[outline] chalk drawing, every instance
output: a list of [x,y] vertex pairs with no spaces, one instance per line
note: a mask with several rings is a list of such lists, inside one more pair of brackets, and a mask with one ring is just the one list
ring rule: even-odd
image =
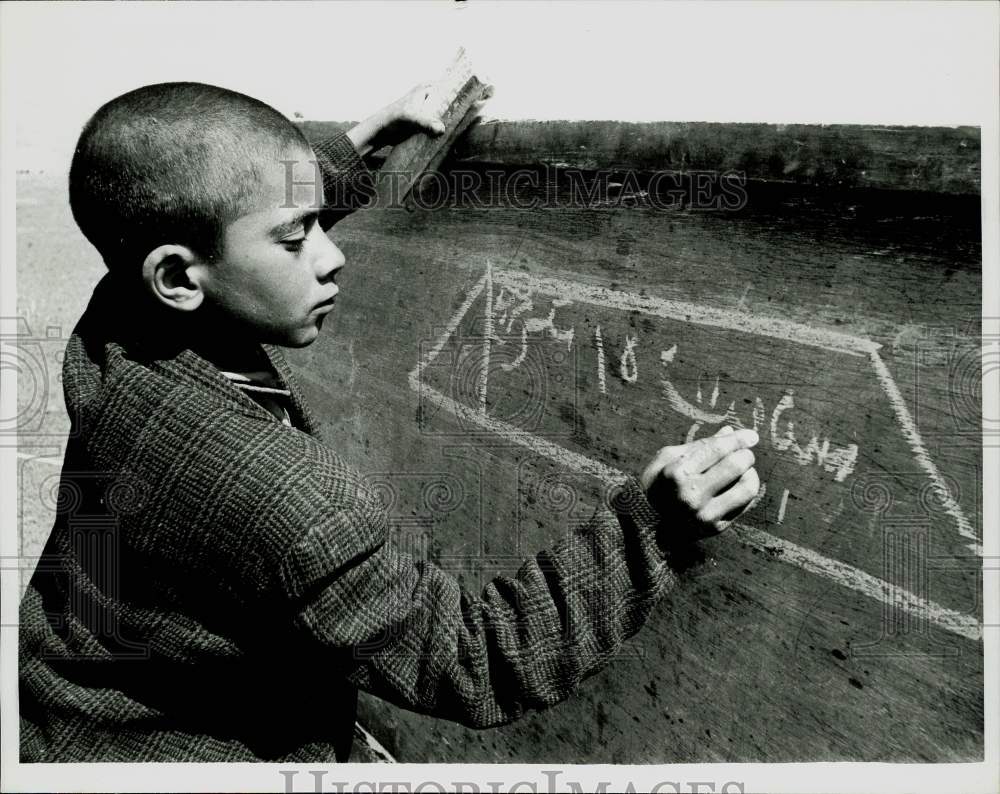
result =
[[569,305],[571,301],[558,299],[554,299],[550,302],[552,307],[547,317],[543,318],[525,318],[523,322],[528,332],[536,332],[547,331],[550,337],[567,342],[567,350],[571,349],[575,331],[572,327],[567,330],[560,330],[556,328],[554,321],[556,308]]
[[780,399],[772,414],[770,426],[772,445],[775,450],[789,452],[799,464],[805,466],[814,462],[826,471],[833,473],[835,481],[842,482],[853,471],[857,461],[859,449],[857,444],[850,443],[844,447],[831,449],[829,438],[824,439],[821,445],[816,434],[811,437],[804,449],[798,444],[794,432],[794,423],[786,420],[786,429],[780,435],[777,428],[778,420],[785,411],[794,408],[793,390],[788,389]]
[[638,370],[635,349],[637,339],[626,334],[625,345],[620,361],[620,374],[623,381],[630,383],[635,383],[638,377]]
[[783,523],[788,501],[789,493],[789,489],[784,489],[784,491],[780,503],[777,519],[777,523],[779,524]]
[[487,411],[487,394],[491,348],[494,335],[493,281],[491,275],[491,264],[487,260],[485,277],[486,301],[483,361],[479,384],[479,409],[484,415]]
[[767,483],[763,481],[760,485],[757,493],[748,504],[745,509],[745,514],[751,511],[765,498],[767,491]]
[[753,420],[753,425],[752,429],[759,432],[760,428],[763,426],[765,415],[765,410],[763,401],[760,397],[756,397],[752,416]]
[[[721,424],[726,418],[726,413],[712,413],[692,404],[683,398],[678,391],[669,380],[661,379],[661,384],[663,396],[670,408],[677,413],[703,424]],[[702,403],[700,385],[695,398],[697,403]]]
[[697,433],[702,426],[702,422],[694,422],[690,427],[685,437],[685,443],[691,443],[695,440]]
[[879,343],[838,332],[815,328],[783,319],[757,316],[731,308],[723,309],[685,302],[629,293],[567,280],[529,275],[521,272],[497,270],[492,274],[497,283],[511,288],[552,295],[558,295],[567,300],[627,311],[637,311],[656,316],[753,334],[779,338],[800,344],[828,349],[853,355],[866,356],[882,347]]
[[788,449],[795,443],[794,430],[794,424],[788,420],[784,436],[779,435],[777,427],[777,423],[782,413],[786,410],[794,406],[793,391],[789,389],[780,399],[775,408],[772,414],[770,428],[773,447],[781,452]]
[[745,306],[745,302],[749,292],[751,288],[751,284],[747,284],[742,294],[740,299],[737,304],[737,308],[743,309]]
[[[780,453],[782,457],[803,466],[815,463],[825,471],[834,474],[835,481],[842,482],[853,472],[858,458],[859,448],[857,444],[850,443],[842,447],[832,447],[828,437],[820,441],[817,435],[812,435],[804,448],[797,443],[793,421],[786,420],[784,431],[779,431],[778,423],[783,413],[794,408],[793,390],[788,389],[775,406],[770,423],[770,438],[773,449]],[[672,411],[695,421],[686,434],[686,443],[693,441],[702,425],[729,425],[739,429],[750,426],[742,421],[736,412],[735,401],[731,402],[724,413],[710,412],[686,400],[669,380],[661,378],[662,395]],[[752,428],[759,431],[766,413],[761,397],[756,397],[752,415]],[[714,408],[719,398],[719,381],[717,377],[709,401],[709,406]],[[702,395],[699,383],[695,398],[696,403],[702,403]],[[665,360],[672,361],[672,355]],[[665,358],[661,352],[661,362]]]
[[983,554],[982,546],[974,529],[955,500],[927,451],[920,434],[906,406],[904,399],[884,362],[874,349],[870,357],[879,381],[891,404],[917,462],[927,473],[943,509],[956,521],[958,532],[961,536],[972,541],[967,547],[979,556]]
[[[778,321],[761,320],[747,326],[709,308],[654,299],[561,281],[498,271],[487,273],[474,287],[446,326],[443,334],[408,375],[409,385],[421,398],[455,416],[576,472],[596,477],[609,485],[624,483],[630,476],[621,471],[527,432],[446,396],[422,380],[423,372],[441,352],[473,304],[485,290],[487,282],[494,277],[508,286],[527,283],[529,289],[572,296],[583,302],[614,308],[644,311],[661,316],[677,317],[678,306],[696,310],[689,316],[698,318],[693,322],[772,336],[857,355],[868,354],[914,452],[938,489],[950,500],[947,488],[929,457],[890,374],[876,352],[880,346],[870,341]],[[873,600],[896,607],[923,618],[943,629],[972,640],[982,640],[982,629],[976,617],[949,609],[895,586],[844,562],[829,558],[758,528],[735,522],[731,526],[735,537],[748,545],[769,553],[779,560],[835,582]],[[952,515],[957,518],[962,537],[975,536],[960,509],[952,500]],[[795,334],[789,337],[790,325],[795,327]]]
[[500,363],[503,371],[511,371],[518,368],[526,358],[528,349],[527,336],[527,330],[523,322],[521,330],[521,348],[518,354],[513,361]]
[[[509,334],[515,321],[519,320],[518,314],[531,308],[531,301],[523,296],[519,299],[512,291],[502,288],[493,301],[492,314],[495,319],[492,323],[487,319],[488,324],[493,332],[491,336],[491,343],[503,343],[505,340],[495,333],[496,326],[505,326],[505,332]],[[507,372],[517,369],[527,357],[528,347],[527,328],[521,320],[521,348],[512,362],[501,362],[500,367]]]
[[493,310],[497,324],[502,326],[506,323],[505,331],[509,333],[513,324],[515,317],[511,311],[515,303],[513,293],[509,293],[506,288],[501,288],[499,294],[495,296]]
[[606,377],[605,356],[603,342],[600,325],[595,326],[595,344],[597,351],[597,373],[599,390],[601,394],[607,394]]
[[418,379],[422,377],[424,368],[436,359],[458,327],[461,321],[473,304],[483,292],[488,276],[484,276],[469,294],[446,326],[442,335],[419,361],[415,370],[411,373],[410,380],[412,385],[414,375]]
[[357,732],[361,734],[362,741],[377,758],[380,763],[397,763],[397,761],[379,741],[358,722],[356,722],[355,727]]
[[[521,324],[520,350],[512,362],[501,362],[501,368],[505,371],[511,371],[520,367],[526,358],[528,351],[528,331],[534,331],[547,330],[552,337],[567,343],[567,348],[571,350],[575,329],[560,330],[555,327],[553,321],[556,306],[565,305],[565,302],[553,301],[553,307],[546,318],[523,318],[512,317],[508,324],[508,330],[516,318]],[[489,338],[491,343],[501,343],[505,341],[493,333],[494,324],[487,320],[487,326],[490,331]]]
[[757,528],[736,522],[731,527],[737,537],[748,545],[770,554],[784,562],[837,582],[841,585],[881,603],[901,609],[943,629],[971,640],[982,640],[982,628],[976,617],[943,607],[843,562],[825,557],[816,552]]

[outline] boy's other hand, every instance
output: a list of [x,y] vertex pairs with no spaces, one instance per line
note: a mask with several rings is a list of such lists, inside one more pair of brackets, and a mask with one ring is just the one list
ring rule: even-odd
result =
[[446,128],[441,116],[446,108],[437,107],[431,92],[431,84],[420,84],[351,129],[347,134],[362,157],[387,145],[396,145],[416,133],[421,132],[431,135],[442,135]]
[[665,519],[664,524],[670,527],[678,518],[686,536],[688,528],[693,539],[712,536],[722,531],[750,505],[760,488],[759,476],[754,468],[755,458],[750,448],[758,444],[759,436],[755,431],[747,429],[736,431],[727,425],[713,436],[682,445],[662,447],[645,469],[640,480],[652,505]]

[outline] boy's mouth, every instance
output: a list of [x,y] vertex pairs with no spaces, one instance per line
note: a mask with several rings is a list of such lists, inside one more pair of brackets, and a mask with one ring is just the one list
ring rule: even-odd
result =
[[336,292],[334,295],[323,301],[317,304],[313,309],[313,311],[319,311],[332,309],[334,305],[336,298]]
[[337,286],[334,286],[334,291],[329,297],[315,305],[313,310],[319,310],[319,309],[332,307],[340,290]]

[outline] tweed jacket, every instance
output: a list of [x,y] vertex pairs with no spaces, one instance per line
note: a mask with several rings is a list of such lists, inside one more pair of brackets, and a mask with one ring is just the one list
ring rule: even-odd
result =
[[[516,576],[494,578],[481,593],[470,593],[435,565],[406,556],[390,541],[385,507],[360,476],[317,436],[317,426],[278,347],[263,348],[291,396],[293,427],[288,427],[234,386],[189,344],[179,329],[150,326],[150,319],[119,304],[109,277],[100,283],[67,345],[62,379],[72,425],[62,472],[57,519],[20,607],[19,641],[21,761],[330,761],[347,758],[358,688],[412,710],[478,727],[499,725],[564,699],[581,679],[602,667],[628,637],[636,632],[674,580],[658,517],[634,479],[622,486],[585,527],[524,562]],[[353,178],[363,169],[343,139],[323,147],[326,179]]]

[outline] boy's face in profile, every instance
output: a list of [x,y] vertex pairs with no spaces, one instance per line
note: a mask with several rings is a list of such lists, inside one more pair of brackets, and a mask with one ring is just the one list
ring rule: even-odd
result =
[[289,187],[287,168],[279,161],[263,164],[258,209],[231,222],[224,230],[222,237],[222,254],[203,269],[203,289],[206,301],[214,310],[235,321],[258,341],[293,347],[302,347],[314,341],[339,289],[334,282],[336,274],[345,263],[344,255],[327,236],[318,222],[323,196],[321,183],[316,174],[313,152],[299,149],[282,159],[294,161],[294,182],[305,182]]

